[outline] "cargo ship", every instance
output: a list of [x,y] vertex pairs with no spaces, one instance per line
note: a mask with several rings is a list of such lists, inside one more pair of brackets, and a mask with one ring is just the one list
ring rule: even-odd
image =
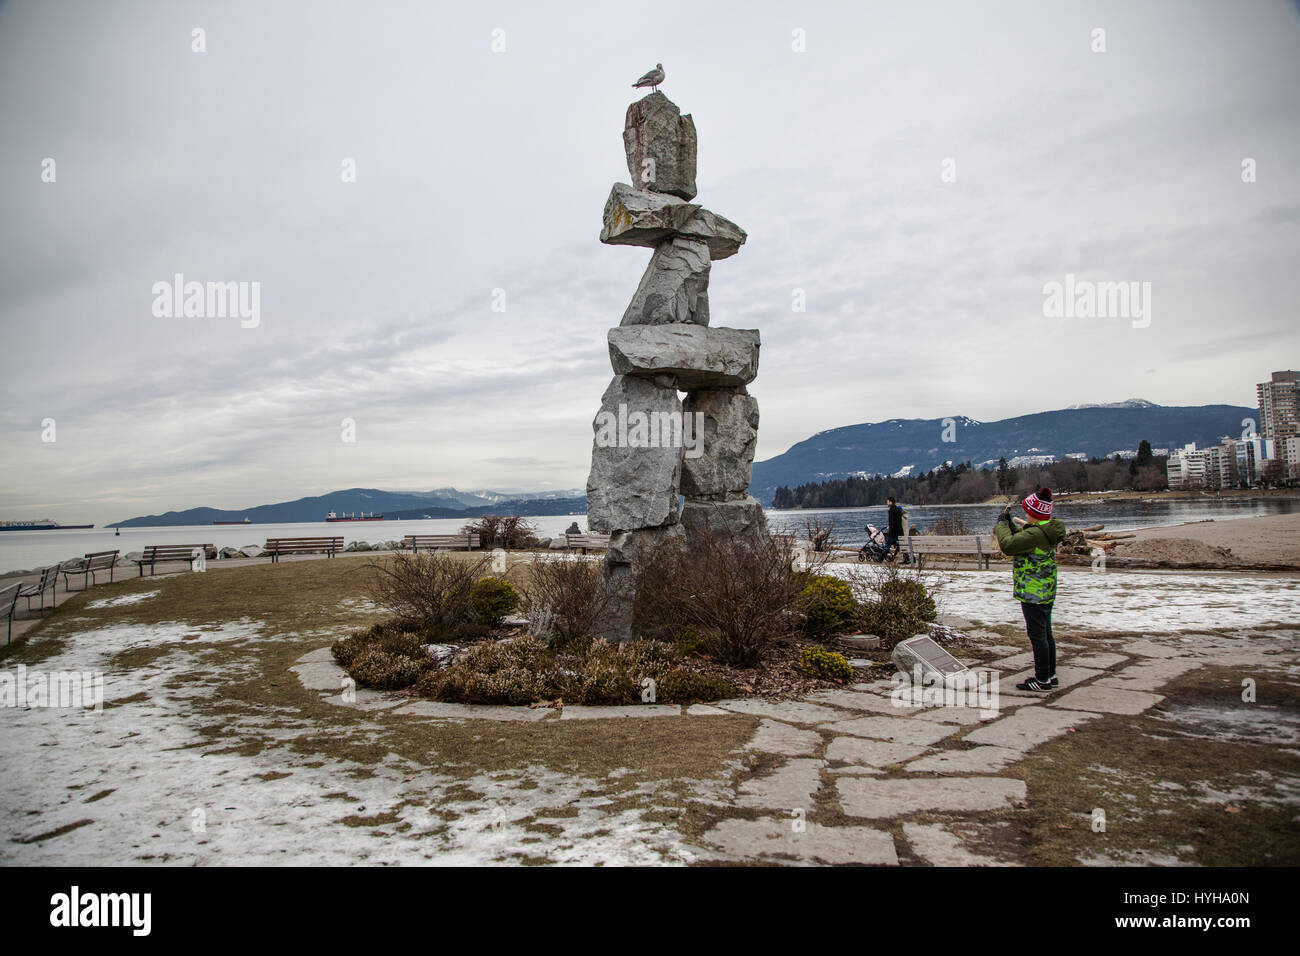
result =
[[212,525],[240,525],[251,524],[251,519],[246,516],[242,521],[222,521],[214,520]]
[[345,514],[340,516],[331,510],[325,518],[325,522],[377,521],[384,520],[383,515],[365,514],[365,513],[349,515]]
[[28,522],[18,521],[10,521],[0,522],[0,531],[69,530],[85,530],[95,528],[94,524],[76,525],[63,525],[47,518]]

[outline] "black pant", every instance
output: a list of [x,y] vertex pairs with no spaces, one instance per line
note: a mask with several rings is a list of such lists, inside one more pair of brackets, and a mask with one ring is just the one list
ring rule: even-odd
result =
[[1035,661],[1035,677],[1042,682],[1056,675],[1056,648],[1051,627],[1052,603],[1038,604],[1022,602],[1022,610]]
[[887,559],[892,553],[896,554],[900,551],[899,540],[899,535],[885,533],[885,548],[884,555]]

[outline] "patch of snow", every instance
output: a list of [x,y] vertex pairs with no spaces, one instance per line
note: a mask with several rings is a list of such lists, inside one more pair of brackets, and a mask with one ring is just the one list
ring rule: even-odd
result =
[[140,592],[109,599],[101,599],[87,604],[86,608],[95,610],[133,605],[154,597],[158,595],[161,591],[155,590],[146,592]]

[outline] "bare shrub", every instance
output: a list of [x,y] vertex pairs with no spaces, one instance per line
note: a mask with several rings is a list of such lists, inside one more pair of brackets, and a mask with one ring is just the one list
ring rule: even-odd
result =
[[567,647],[588,639],[605,613],[610,599],[602,585],[600,564],[590,560],[538,560],[531,565],[531,579],[523,587],[531,633],[555,647]]
[[398,625],[402,630],[418,632],[431,642],[462,636],[475,625],[473,600],[475,583],[488,571],[489,559],[468,560],[437,553],[419,553],[412,555],[398,555],[389,562],[367,565],[374,572],[367,591],[373,602],[396,616]]
[[689,546],[679,542],[666,543],[652,553],[639,574],[634,616],[641,636],[674,641],[679,633],[690,628],[702,637],[719,660],[739,667],[752,667],[760,661],[769,645],[792,634],[800,624],[800,595],[805,576],[792,568],[793,552],[786,542],[762,536],[739,539],[726,534],[704,534],[693,537]]
[[945,514],[938,518],[931,527],[928,533],[932,535],[963,535],[975,533],[970,527],[964,516],[960,514]]
[[846,578],[861,608],[861,622],[864,630],[881,638],[883,649],[891,649],[899,642],[920,633],[927,633],[930,625],[938,616],[939,608],[936,597],[941,590],[943,578],[934,573],[888,565],[869,568],[852,568]]
[[805,536],[810,543],[814,552],[827,552],[834,542],[834,523],[820,516],[811,516],[804,519]]
[[510,550],[519,550],[536,547],[539,542],[536,536],[536,525],[519,515],[507,516],[487,515],[478,518],[464,525],[461,529],[461,534],[479,534],[481,547],[486,549],[499,548]]

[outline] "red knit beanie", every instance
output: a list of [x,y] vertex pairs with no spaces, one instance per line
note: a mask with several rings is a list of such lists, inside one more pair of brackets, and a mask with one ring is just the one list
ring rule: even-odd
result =
[[1036,520],[1043,520],[1050,519],[1052,514],[1052,494],[1049,488],[1045,487],[1039,489],[1037,493],[1031,493],[1022,503],[1023,508],[1030,517]]

